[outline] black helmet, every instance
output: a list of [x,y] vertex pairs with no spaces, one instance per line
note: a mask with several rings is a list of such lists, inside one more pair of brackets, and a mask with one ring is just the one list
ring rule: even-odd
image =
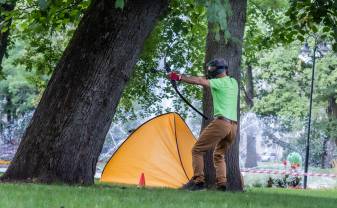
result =
[[210,67],[215,67],[215,69],[211,70],[207,70],[207,77],[210,78],[214,78],[218,75],[222,73],[226,70],[228,73],[228,66],[225,62],[225,60],[221,58],[216,58],[218,59],[214,59],[207,63],[207,66]]

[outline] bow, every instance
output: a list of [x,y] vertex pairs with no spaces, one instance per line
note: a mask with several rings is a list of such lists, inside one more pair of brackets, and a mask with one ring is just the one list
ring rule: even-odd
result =
[[[171,80],[171,83],[175,91],[184,102],[196,112],[205,119],[208,120],[208,117],[206,116],[193,106],[180,92],[177,87],[177,84],[175,80]],[[167,63],[166,61],[166,57],[165,55],[164,62],[164,66],[167,73],[168,73],[172,71],[170,67]]]

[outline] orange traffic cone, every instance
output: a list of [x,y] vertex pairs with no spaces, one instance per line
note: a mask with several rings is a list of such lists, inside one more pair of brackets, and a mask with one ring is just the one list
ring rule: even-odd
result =
[[144,173],[141,173],[141,175],[139,181],[138,187],[140,188],[144,188],[145,186],[145,177]]

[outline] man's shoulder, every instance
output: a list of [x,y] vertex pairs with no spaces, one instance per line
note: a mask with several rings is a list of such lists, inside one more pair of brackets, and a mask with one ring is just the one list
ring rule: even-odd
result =
[[232,77],[228,76],[224,77],[223,76],[223,81],[233,85],[237,85],[238,83],[236,79]]
[[228,82],[233,83],[237,83],[237,80],[234,78],[229,76],[225,76],[225,77],[210,79],[210,81],[217,82],[225,82],[223,83]]
[[238,87],[238,83],[236,79],[232,77],[227,76],[219,78],[211,79],[210,78],[210,82],[211,88],[216,88],[226,90],[224,89],[231,88],[236,88]]

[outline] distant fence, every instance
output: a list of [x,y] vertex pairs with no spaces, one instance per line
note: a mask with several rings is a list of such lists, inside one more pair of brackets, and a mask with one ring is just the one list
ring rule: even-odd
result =
[[266,174],[283,175],[300,176],[306,176],[304,175],[311,176],[322,177],[326,177],[337,178],[337,175],[335,174],[316,173],[308,173],[292,171],[280,170],[262,169],[241,169],[241,172],[257,174]]

